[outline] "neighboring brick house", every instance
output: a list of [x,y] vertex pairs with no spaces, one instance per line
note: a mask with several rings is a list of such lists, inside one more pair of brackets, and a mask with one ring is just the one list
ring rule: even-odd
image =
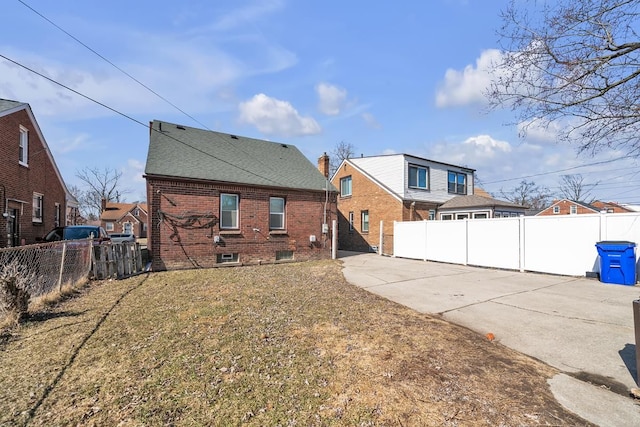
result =
[[123,203],[107,202],[103,198],[102,211],[100,217],[100,225],[104,227],[108,234],[119,233],[128,233],[133,234],[139,238],[147,238],[147,226],[148,222],[147,203]]
[[193,128],[154,120],[150,125],[150,141],[145,173],[150,222],[149,226],[148,243],[153,270],[159,270],[217,266],[229,263],[238,265],[327,258],[331,256],[331,223],[336,217],[336,190],[316,167],[294,146]]
[[604,212],[609,213],[621,213],[634,212],[613,202],[607,202],[595,201],[589,204],[567,199],[561,199],[559,200],[554,200],[551,205],[538,213],[537,216],[564,215],[569,215],[592,214]]
[[43,236],[54,227],[66,224],[69,216],[67,200],[71,208],[75,200],[69,193],[29,104],[10,100],[0,99],[0,158],[2,162],[0,169],[0,247],[9,247],[35,243],[37,238]]
[[340,191],[338,199],[339,225],[339,247],[346,250],[369,251],[380,244],[379,221],[384,221],[385,246],[392,247],[393,222],[436,219],[438,207],[455,196],[474,194],[474,169],[430,160],[406,154],[395,154],[345,159],[334,174],[331,181]]

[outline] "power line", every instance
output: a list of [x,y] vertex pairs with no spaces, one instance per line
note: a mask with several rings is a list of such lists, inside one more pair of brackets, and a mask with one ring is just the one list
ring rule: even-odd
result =
[[[120,67],[76,37],[22,0],[17,0],[23,5],[62,32],[122,73],[147,90],[198,124],[203,128],[207,130],[212,131],[210,128],[161,95]],[[233,149],[238,150],[257,161],[259,163],[265,168],[276,171],[270,163],[264,162],[258,157],[240,147],[235,146],[227,141],[223,141]]]
[[[105,108],[148,129],[150,129],[148,125],[138,120],[105,104],[90,97],[55,80],[20,63],[0,53],[0,57],[10,62],[55,84]],[[196,151],[236,168],[242,171],[274,183],[275,184],[280,184],[275,181],[261,175],[217,157],[205,151],[193,146],[170,135],[163,133],[161,134]],[[150,130],[157,132],[161,132],[151,127]]]
[[623,156],[617,158],[596,162],[581,165],[563,169],[547,172],[518,177],[499,180],[484,182],[482,183],[485,185],[498,183],[511,181],[530,178],[541,176],[550,175],[568,171],[590,166],[610,163],[621,160],[629,158],[629,156]]
[[115,68],[147,90],[180,112],[208,130],[210,130],[204,124],[158,93],[124,70],[89,46],[64,29],[22,0],[17,0],[22,4],[33,12],[81,45]]

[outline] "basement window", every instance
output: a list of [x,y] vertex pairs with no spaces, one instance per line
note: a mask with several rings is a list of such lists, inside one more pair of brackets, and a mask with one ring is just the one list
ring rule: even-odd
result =
[[216,262],[219,263],[237,263],[238,261],[238,253],[231,253],[229,254],[217,254],[216,259],[217,257]]
[[279,250],[281,251],[276,251],[276,260],[293,260],[294,258],[294,252],[291,250]]

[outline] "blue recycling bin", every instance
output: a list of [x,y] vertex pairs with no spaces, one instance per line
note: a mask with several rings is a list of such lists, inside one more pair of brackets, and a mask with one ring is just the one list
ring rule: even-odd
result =
[[596,244],[600,260],[600,282],[624,285],[636,285],[636,243],[624,241],[603,241]]

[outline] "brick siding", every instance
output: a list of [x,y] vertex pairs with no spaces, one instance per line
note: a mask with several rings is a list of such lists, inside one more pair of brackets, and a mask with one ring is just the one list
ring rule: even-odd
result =
[[[40,139],[37,130],[28,113],[24,110],[20,110],[15,113],[0,117],[0,158],[2,162],[0,169],[0,205],[3,214],[8,209],[20,209],[19,226],[19,241],[28,244],[36,243],[36,237],[42,237],[55,226],[55,203],[60,205],[60,224],[65,225],[66,205],[66,193],[63,185],[58,178],[54,165],[51,163],[44,144]],[[28,167],[18,164],[19,154],[20,125],[28,129]],[[33,223],[32,218],[33,192],[43,194],[43,218],[42,223]],[[7,224],[7,218],[0,214],[0,247],[8,247]],[[9,206],[5,206],[7,199],[15,199],[7,201]],[[26,202],[22,204],[14,200]]]
[[[293,251],[294,260],[305,260],[331,258],[331,230],[326,234],[322,234],[322,227],[326,193],[276,188],[259,188],[230,184],[163,179],[147,176],[147,201],[151,219],[148,232],[148,241],[153,271],[217,266],[217,255],[238,253],[240,265],[276,262],[276,251]],[[220,193],[238,194],[239,198],[239,228],[235,230],[220,230]],[[269,230],[269,197],[285,197],[285,232]],[[335,193],[330,193],[326,217],[327,225],[336,217]],[[317,242],[310,243],[310,235],[316,235]],[[220,236],[220,243],[215,242],[216,236]]]

